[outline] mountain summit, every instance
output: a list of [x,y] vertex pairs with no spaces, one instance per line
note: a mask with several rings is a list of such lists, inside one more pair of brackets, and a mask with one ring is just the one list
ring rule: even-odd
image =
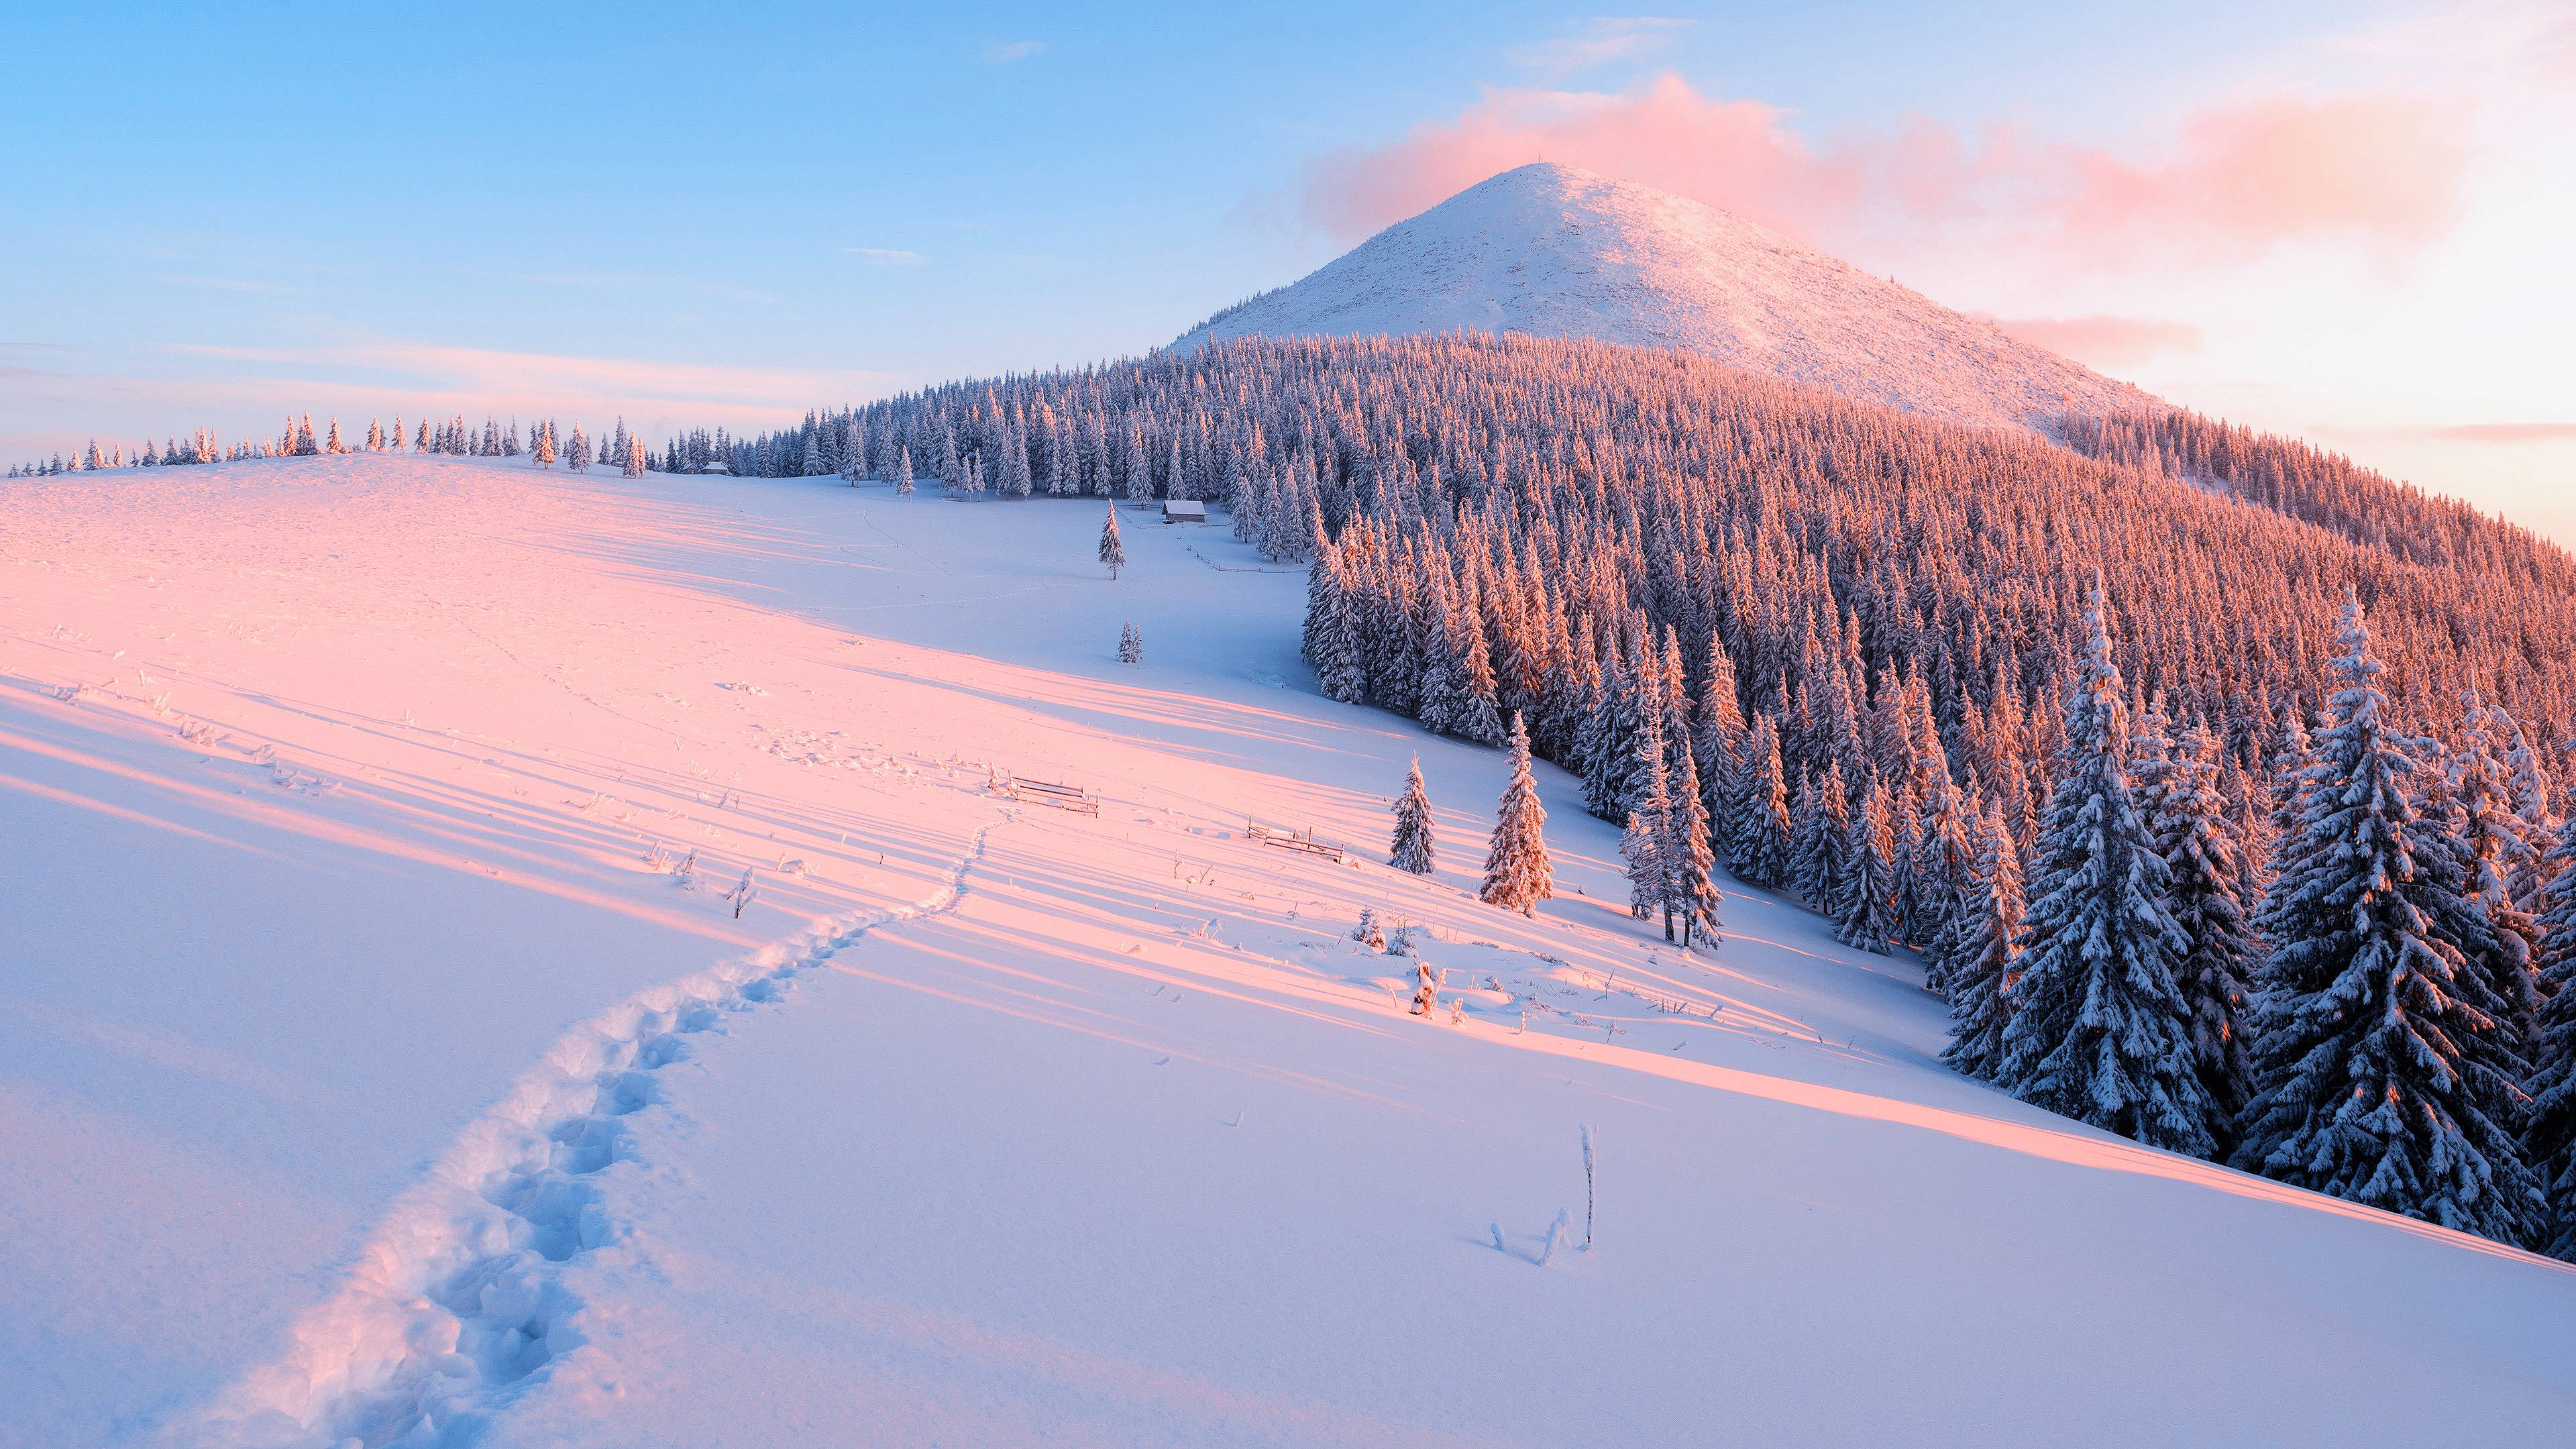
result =
[[1560,165],[1541,162],[1501,173],[1381,233],[1300,281],[1231,306],[1176,341],[1181,348],[1238,336],[1410,334],[1468,329],[1603,341],[1700,353],[1742,367],[1950,421],[2027,427],[2059,412],[2101,413],[2162,406],[2148,395],[1737,216],[1695,201]]

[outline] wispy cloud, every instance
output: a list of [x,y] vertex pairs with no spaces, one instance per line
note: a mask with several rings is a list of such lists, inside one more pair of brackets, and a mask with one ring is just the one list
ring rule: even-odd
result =
[[1632,17],[1593,17],[1571,24],[1566,34],[1514,48],[1509,55],[1514,64],[1560,76],[1606,64],[1637,61],[1663,48],[1680,32],[1697,23],[1686,18],[1640,16]]
[[690,290],[739,301],[768,302],[777,300],[775,294],[739,285],[685,276],[615,272],[509,271],[484,274],[498,280],[572,289],[653,291]]
[[785,408],[865,394],[891,381],[885,375],[850,371],[746,367],[529,353],[385,340],[334,346],[263,348],[171,344],[164,350],[182,356],[336,371],[345,382],[483,396],[495,401],[513,398],[612,398]]
[[367,415],[552,417],[602,423],[617,415],[650,437],[697,425],[747,429],[789,423],[813,406],[860,402],[887,394],[902,381],[890,374],[851,370],[724,366],[515,352],[364,338],[339,345],[276,347],[161,345],[162,366],[112,374],[53,372],[14,378],[0,370],[0,457],[16,458],[79,445],[88,437],[137,439],[211,424],[228,436],[273,428],[277,414],[293,410],[362,421]]
[[911,267],[922,265],[925,259],[921,253],[907,249],[871,247],[845,247],[844,252],[859,257],[866,265]]
[[1049,47],[1042,41],[1024,39],[1007,41],[995,40],[986,42],[982,49],[980,58],[986,65],[1005,65],[1030,58],[1045,51]]
[[1306,166],[1300,200],[1306,219],[1339,240],[1357,239],[1493,174],[1540,157],[1692,197],[1832,247],[1939,226],[2086,262],[2230,263],[2257,260],[2288,242],[2353,244],[2383,263],[2416,255],[2457,220],[2470,153],[2466,110],[2404,95],[2262,96],[2193,112],[2160,144],[2140,144],[2127,152],[2041,141],[2008,127],[1973,136],[1927,119],[1814,144],[1787,126],[1782,111],[1758,101],[1711,96],[1669,73],[1622,93],[1550,89],[1494,89],[1453,118],[1423,124],[1391,144],[1326,153]]
[[2511,444],[2576,441],[2576,422],[2506,422],[2440,426],[2424,429],[2425,435],[2442,441]]
[[161,284],[256,295],[295,296],[313,295],[311,287],[250,278],[203,276],[163,272],[144,274],[139,280]]
[[2172,352],[2197,353],[2205,342],[2201,327],[2181,321],[2100,315],[2054,318],[1992,318],[1996,325],[2007,334],[2072,359],[2100,368],[2123,368]]

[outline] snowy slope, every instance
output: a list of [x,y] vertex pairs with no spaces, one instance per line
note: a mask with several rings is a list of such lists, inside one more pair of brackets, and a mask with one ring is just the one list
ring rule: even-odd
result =
[[[2132,1146],[2005,1100],[1938,1068],[1939,1014],[1911,967],[1842,950],[1802,911],[1731,891],[1721,949],[1684,959],[1626,917],[1610,831],[1578,811],[1575,781],[1541,768],[1563,898],[1528,922],[1471,898],[1500,759],[1316,697],[1294,654],[1300,575],[1262,568],[1219,529],[1163,529],[1126,510],[1129,569],[1113,584],[1091,562],[1097,503],[951,503],[802,480],[565,478],[469,461],[352,457],[10,483],[0,579],[0,837],[38,843],[0,873],[0,1382],[0,1443],[655,1445],[1032,1442],[1152,1444],[2547,1442],[2575,1394],[2576,1272],[2509,1250]],[[1418,751],[1437,807],[1443,871],[1420,882],[1379,864],[1387,798]],[[1360,907],[1416,924],[1459,1012],[1414,1020],[1395,1003],[1411,967],[1345,939]],[[1581,1127],[1601,1144],[1596,1245],[1537,1260],[1560,1210],[1582,1231]],[[1002,798],[994,769],[1087,787],[1097,817]],[[1360,845],[1344,865],[1258,846],[1247,815]],[[2450,1386],[2442,1396],[2382,1392],[2393,1361]],[[1118,624],[1135,620],[1146,663],[1114,663]],[[759,893],[737,920],[727,895],[749,864]]]
[[1543,162],[1501,173],[1385,231],[1301,280],[1228,309],[1177,340],[1177,347],[1248,335],[1396,335],[1469,329],[1598,340],[1700,353],[1746,368],[1960,423],[2025,425],[2053,414],[2162,406],[2150,396],[1734,215],[1701,203],[1559,165]]

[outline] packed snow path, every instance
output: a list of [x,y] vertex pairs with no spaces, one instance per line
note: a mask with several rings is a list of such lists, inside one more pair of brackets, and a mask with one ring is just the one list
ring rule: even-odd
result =
[[622,1229],[598,1189],[602,1175],[634,1157],[635,1117],[660,1100],[660,1073],[691,1055],[693,1038],[724,1032],[729,1016],[779,999],[792,981],[888,926],[948,914],[966,897],[968,872],[983,852],[990,825],[980,828],[939,889],[911,906],[818,924],[798,937],[633,997],[570,1032],[456,1144],[373,1237],[349,1283],[296,1327],[287,1357],[253,1371],[202,1424],[188,1425],[176,1437],[194,1442],[264,1445],[469,1443],[506,1392],[581,1340],[578,1296],[566,1291],[558,1268],[615,1240]]
[[[1685,957],[1626,916],[1612,833],[1541,770],[1560,897],[1529,921],[1472,898],[1501,758],[1317,698],[1295,652],[1303,583],[1206,530],[1130,524],[1118,583],[1092,562],[1100,502],[951,503],[816,480],[576,478],[458,460],[359,457],[28,480],[0,495],[0,828],[23,849],[0,879],[0,1381],[0,1444],[332,1442],[330,1436],[501,1446],[930,1443],[2388,1442],[2547,1442],[2576,1404],[2576,1275],[2522,1255],[2117,1141],[2033,1111],[1940,1070],[1941,1017],[1911,965],[1844,951],[1813,917],[1760,893],[1729,891],[1723,947]],[[1420,880],[1382,865],[1388,802],[1417,751],[1430,787],[1442,869]],[[794,1011],[717,1009],[836,933],[947,901],[800,977]],[[1440,1012],[1407,1013],[1413,965],[1348,939],[1365,906],[1445,973]],[[1558,1212],[1582,1219],[1582,1128],[1602,1142],[1597,1246],[1543,1251]],[[1097,816],[1010,803],[991,789],[998,772],[1079,786]],[[1352,843],[1349,863],[1264,847],[1248,816]],[[2451,1386],[2441,1397],[2386,1392],[2390,1362]],[[1144,662],[1115,662],[1132,620]]]

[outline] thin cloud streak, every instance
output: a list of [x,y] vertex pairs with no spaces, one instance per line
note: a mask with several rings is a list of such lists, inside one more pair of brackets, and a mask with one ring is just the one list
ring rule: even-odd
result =
[[341,346],[262,348],[169,344],[164,350],[177,355],[308,368],[319,367],[378,374],[378,385],[421,384],[447,391],[497,396],[574,391],[598,395],[776,408],[868,394],[893,382],[888,374],[852,371],[761,368],[525,353],[391,341],[379,341]]
[[1991,318],[2006,334],[2088,365],[2107,368],[2125,367],[2172,352],[2197,353],[2205,339],[2202,328],[2182,321],[2097,315],[2053,318]]
[[1635,15],[1631,17],[1595,17],[1583,22],[1573,33],[1520,47],[1510,53],[1514,65],[1561,75],[1612,63],[1635,61],[1663,48],[1680,32],[1698,23],[1692,19]]
[[2422,430],[2425,436],[2444,441],[2511,444],[2576,441],[2576,422],[2510,422],[2440,426]]

